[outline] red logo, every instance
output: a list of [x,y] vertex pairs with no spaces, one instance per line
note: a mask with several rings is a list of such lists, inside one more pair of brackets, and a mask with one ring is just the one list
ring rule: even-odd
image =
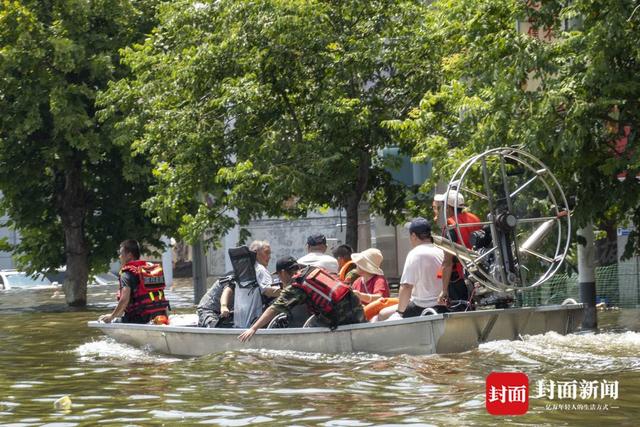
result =
[[529,383],[527,375],[519,372],[507,373],[492,372],[486,379],[486,408],[489,413],[493,415],[523,415],[528,411],[529,403]]

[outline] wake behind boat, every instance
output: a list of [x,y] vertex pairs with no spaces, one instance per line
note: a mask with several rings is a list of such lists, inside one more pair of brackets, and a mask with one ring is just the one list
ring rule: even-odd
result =
[[407,354],[412,355],[423,355],[461,352],[473,349],[483,342],[499,340],[513,340],[525,335],[541,334],[552,331],[562,334],[574,332],[582,322],[583,304],[569,304],[553,306],[484,310],[433,315],[381,322],[357,324],[342,326],[333,331],[323,327],[309,328],[263,329],[257,332],[251,341],[242,344],[237,338],[241,329],[202,328],[191,326],[175,326],[88,322],[89,327],[97,328],[120,342],[166,354],[180,356],[200,356],[213,353],[250,349],[282,350],[321,353],[343,353],[364,352],[385,355]]

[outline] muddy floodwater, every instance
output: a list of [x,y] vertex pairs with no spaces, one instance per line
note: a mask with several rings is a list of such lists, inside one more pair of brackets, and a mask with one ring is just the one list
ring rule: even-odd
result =
[[[266,351],[229,352],[196,358],[178,358],[151,353],[116,342],[85,326],[88,320],[93,320],[113,306],[114,287],[98,286],[89,288],[89,309],[80,312],[66,309],[62,298],[51,289],[0,292],[0,425],[24,426],[155,425],[311,425],[334,426],[411,425],[637,425],[640,418],[640,333],[640,310],[605,311],[600,313],[601,333],[564,336],[553,333],[525,337],[520,341],[490,342],[471,352],[449,355],[383,357],[372,354],[330,355]],[[529,376],[529,410],[525,415],[500,417],[489,415],[485,407],[485,378],[492,372],[523,372]],[[193,312],[190,289],[185,287],[167,293],[178,313]],[[575,381],[577,397],[549,395],[549,384],[569,386]],[[588,394],[584,384],[597,388],[598,395]],[[71,407],[53,406],[62,397]]]

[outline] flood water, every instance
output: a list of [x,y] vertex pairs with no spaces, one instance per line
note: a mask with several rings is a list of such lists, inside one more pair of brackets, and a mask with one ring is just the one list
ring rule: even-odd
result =
[[[335,426],[402,425],[593,425],[597,424],[636,425],[640,415],[640,333],[640,310],[602,312],[599,319],[602,329],[600,334],[563,336],[553,333],[527,337],[520,341],[505,341],[488,343],[473,351],[452,355],[386,357],[370,354],[325,355],[264,351],[229,352],[197,358],[178,358],[155,354],[117,343],[85,325],[88,320],[93,320],[113,306],[114,288],[94,287],[90,289],[90,307],[84,311],[67,311],[61,297],[49,289],[0,292],[0,424],[17,426],[154,425],[312,425]],[[518,371],[528,374],[531,396],[527,415],[499,417],[488,414],[485,408],[485,379],[491,371],[506,372]],[[538,398],[535,384],[568,381],[618,382],[617,397],[564,399]],[[180,288],[168,295],[179,313],[192,311],[190,288]],[[72,402],[69,410],[54,409],[54,402],[66,395]]]

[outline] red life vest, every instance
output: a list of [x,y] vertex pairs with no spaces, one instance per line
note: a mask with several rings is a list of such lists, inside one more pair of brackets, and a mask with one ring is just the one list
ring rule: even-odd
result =
[[[161,265],[141,260],[135,260],[125,264],[121,269],[120,274],[121,275],[128,270],[138,278],[138,284],[135,289],[125,310],[126,314],[131,317],[142,317],[165,314],[169,307],[169,303],[164,296],[165,284],[163,270]],[[120,282],[117,299],[121,299],[122,283]]]
[[309,298],[311,309],[317,314],[321,314],[331,318],[333,314],[336,304],[343,300],[350,293],[350,288],[346,285],[342,283],[328,272],[320,268],[308,267],[293,277],[293,281],[291,285],[304,291]]
[[[472,249],[470,238],[473,232],[482,229],[482,226],[463,227],[455,228],[456,223],[455,216],[452,216],[447,219],[447,225],[455,227],[450,231],[455,234],[457,241],[462,237],[462,242],[457,242],[465,245],[468,249]],[[474,223],[478,223],[482,221],[474,214],[470,212],[462,211],[457,216],[459,224]],[[464,277],[463,266],[455,256],[454,259],[454,271],[457,272],[459,279]],[[446,235],[448,239],[451,235]]]

